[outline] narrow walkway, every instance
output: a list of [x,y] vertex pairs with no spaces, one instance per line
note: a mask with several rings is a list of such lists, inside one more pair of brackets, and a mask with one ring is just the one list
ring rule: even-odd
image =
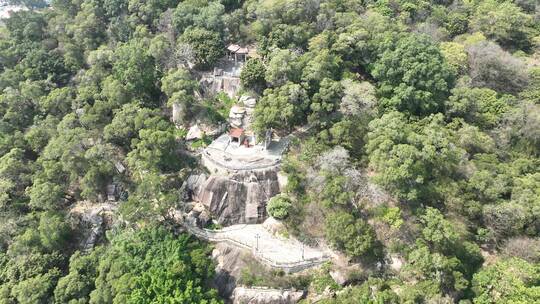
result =
[[276,237],[269,232],[260,224],[254,224],[250,225],[242,224],[240,225],[235,225],[218,230],[214,230],[202,229],[191,226],[185,225],[190,232],[200,238],[213,242],[225,242],[231,245],[251,250],[255,258],[269,267],[281,269],[289,273],[296,272],[322,264],[329,259],[323,250],[319,248],[313,248],[305,246],[297,240],[280,238]]

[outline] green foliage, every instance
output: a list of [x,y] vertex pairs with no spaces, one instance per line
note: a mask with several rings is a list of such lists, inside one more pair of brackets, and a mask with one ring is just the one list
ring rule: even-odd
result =
[[[351,286],[327,301],[342,303],[470,303],[530,303],[539,302],[535,241],[540,232],[539,117],[540,75],[536,65],[540,30],[534,0],[449,1],[404,0],[364,1],[260,0],[240,1],[116,0],[82,1],[53,0],[49,9],[39,0],[12,0],[31,9],[11,13],[0,30],[0,303],[216,303],[217,295],[206,284],[213,274],[207,247],[183,235],[178,238],[153,225],[170,225],[174,209],[183,211],[183,201],[190,199],[182,185],[199,164],[184,143],[187,125],[225,122],[234,100],[222,93],[210,98],[205,70],[211,70],[222,57],[225,43],[256,47],[262,58],[248,61],[241,76],[243,86],[259,95],[253,125],[259,134],[272,127],[280,137],[296,128],[282,167],[288,176],[286,201],[281,194],[268,204],[269,213],[285,218],[287,234],[307,242],[323,238],[356,261],[382,257],[385,249],[405,259],[403,268],[377,267],[377,279],[364,280],[375,270],[375,263],[363,264],[361,276],[347,278]],[[85,234],[71,219],[82,200],[94,209],[110,183],[122,190],[117,215],[122,221],[88,253],[77,252]],[[253,264],[241,276],[248,282],[284,288],[294,286],[322,293],[326,287],[339,290],[326,265],[321,273],[310,276],[291,276]],[[399,201],[399,207],[377,207],[382,193],[368,178]],[[484,266],[480,245],[491,253]],[[191,146],[207,145],[211,139],[206,137]],[[528,258],[530,264],[514,257]]]
[[274,197],[268,202],[268,203],[266,207],[269,215],[277,219],[282,219],[286,218],[289,214],[290,210],[292,207],[292,205],[290,201],[287,196],[283,195],[279,195]]
[[184,32],[180,38],[180,41],[188,44],[193,48],[196,66],[203,69],[208,69],[222,57],[223,53],[224,45],[222,40],[218,33],[198,27],[190,27]]
[[278,88],[270,88],[265,90],[262,98],[257,103],[254,115],[254,126],[262,135],[265,129],[272,128],[279,130],[289,130],[293,127],[303,122],[306,118],[305,111],[308,105],[308,99],[306,91],[299,85],[288,82],[284,85]]
[[90,303],[150,303],[159,298],[166,302],[201,303],[219,303],[216,291],[206,287],[207,280],[212,276],[214,270],[213,265],[208,259],[211,249],[185,235],[175,236],[161,228],[150,228],[137,232],[126,232],[113,238],[110,248],[106,250],[97,267],[96,274],[95,288],[90,294]]
[[452,134],[443,126],[442,115],[438,114],[425,118],[417,123],[408,123],[406,117],[398,112],[390,112],[370,122],[369,127],[367,150],[369,157],[370,166],[376,170],[377,174],[374,179],[383,186],[397,194],[401,198],[413,201],[425,199],[434,200],[435,190],[435,182],[442,180],[454,171],[463,153],[460,149],[456,148],[452,142]]
[[501,260],[492,265],[487,266],[474,275],[473,284],[473,290],[475,294],[474,303],[479,304],[504,303],[534,303],[540,301],[540,291],[538,284],[540,277],[540,270],[538,266],[517,258],[512,258],[507,260]]
[[261,60],[257,59],[249,59],[245,64],[245,65],[242,69],[240,77],[241,83],[244,88],[259,90],[265,87],[265,77],[266,69],[264,65]]
[[146,53],[146,47],[140,41],[132,41],[121,46],[114,51],[113,74],[127,92],[134,98],[142,101],[151,106],[156,98],[157,91],[156,84],[158,77],[154,64],[154,59],[150,55]]
[[372,74],[379,82],[378,93],[380,97],[380,106],[387,110],[395,109],[415,115],[424,115],[440,111],[443,103],[453,85],[454,75],[446,63],[440,51],[425,35],[410,34],[398,40],[395,47],[385,51],[373,66]]
[[487,0],[482,2],[477,6],[474,14],[471,20],[471,26],[475,29],[483,32],[486,36],[495,40],[506,46],[512,46],[519,49],[527,49],[530,45],[530,40],[533,33],[531,16],[526,14],[515,4],[511,1],[507,1]]
[[222,18],[224,13],[224,5],[219,1],[183,1],[176,6],[173,15],[173,23],[177,31],[181,33],[190,26],[194,26],[204,28],[212,31],[219,32],[223,30],[223,22]]
[[440,50],[446,61],[450,66],[452,68],[455,75],[459,75],[465,73],[468,68],[468,59],[467,54],[465,51],[465,47],[461,44],[454,42],[443,42],[440,46]]
[[292,51],[288,50],[278,49],[269,54],[270,58],[268,61],[266,68],[265,78],[267,82],[274,86],[279,86],[284,85],[287,81],[296,82],[299,80],[301,72],[300,60],[298,55]]
[[359,286],[350,287],[345,289],[333,300],[324,300],[320,303],[350,304],[359,303],[366,303],[371,304],[380,303],[395,304],[400,303],[397,295],[384,280],[376,278],[371,278]]
[[422,232],[424,239],[437,248],[448,248],[454,245],[458,238],[458,236],[451,222],[445,219],[443,215],[436,209],[430,207],[426,209],[426,213],[421,217],[421,220],[424,225]]
[[320,84],[319,90],[313,97],[310,106],[311,113],[308,117],[308,122],[312,125],[318,128],[328,128],[338,117],[337,113],[339,101],[341,100],[343,88],[341,84],[328,78],[324,78]]
[[402,219],[401,211],[399,207],[385,207],[382,212],[380,216],[382,220],[393,228],[395,229],[399,229],[402,225],[404,222],[403,217]]
[[420,245],[409,253],[408,258],[408,264],[405,265],[404,274],[414,277],[418,279],[425,280],[425,284],[431,285],[432,291],[430,292],[427,291],[422,294],[422,298],[426,299],[440,292],[457,291],[463,291],[467,288],[468,282],[460,270],[460,261],[454,257],[447,257],[439,253],[431,253],[428,247]]
[[60,251],[65,248],[70,237],[71,231],[71,227],[66,223],[64,218],[61,214],[46,212],[41,215],[38,228],[39,233],[42,246],[49,251]]
[[132,146],[133,150],[127,155],[127,164],[136,172],[159,169],[166,170],[172,170],[177,169],[178,163],[176,160],[176,148],[177,146],[174,129],[170,126],[164,129],[143,129],[139,131],[139,139],[132,141]]
[[166,124],[158,115],[157,111],[142,107],[135,103],[130,103],[117,110],[111,123],[105,126],[103,131],[104,139],[111,143],[117,144],[122,147],[128,148],[132,140],[138,136],[140,130],[146,128],[152,128],[157,125]]
[[492,128],[499,122],[505,112],[509,110],[510,98],[503,96],[499,99],[497,92],[486,88],[457,88],[452,91],[452,95],[449,99],[447,107],[447,113],[453,117],[462,117],[469,123],[473,124],[473,123],[482,128]]
[[328,289],[328,290],[333,291],[341,290],[341,286],[336,283],[330,274],[330,264],[324,264],[316,273],[312,280],[311,285],[316,292],[321,293]]
[[342,250],[348,255],[355,258],[372,255],[376,254],[376,239],[374,230],[370,225],[360,218],[356,218],[351,214],[346,212],[338,211],[327,216],[325,225],[326,237],[337,249]]

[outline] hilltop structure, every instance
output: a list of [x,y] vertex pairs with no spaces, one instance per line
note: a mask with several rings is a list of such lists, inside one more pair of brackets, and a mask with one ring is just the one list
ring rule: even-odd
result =
[[266,204],[270,198],[280,193],[281,188],[278,173],[282,155],[287,147],[288,138],[273,139],[271,129],[266,132],[265,138],[261,140],[257,139],[256,134],[252,128],[253,114],[257,99],[249,96],[242,96],[237,103],[231,109],[229,115],[229,130],[211,143],[202,153],[202,163],[210,172],[211,176],[199,175],[190,179],[189,186],[194,200],[203,204],[220,224],[259,223],[266,219]]
[[240,76],[243,65],[248,59],[261,57],[257,54],[256,47],[252,45],[248,46],[243,46],[239,44],[231,44],[225,48],[225,56],[219,61],[211,72],[203,75],[201,81],[202,86],[206,95],[214,95],[220,92],[224,92],[231,98],[237,97],[237,94],[240,88]]

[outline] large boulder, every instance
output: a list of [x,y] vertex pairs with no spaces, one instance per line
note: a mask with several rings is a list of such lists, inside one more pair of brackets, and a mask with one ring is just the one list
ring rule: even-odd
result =
[[243,119],[244,117],[246,112],[245,108],[237,105],[235,105],[231,107],[229,115],[229,122],[232,128],[242,128],[243,126]]
[[200,128],[198,124],[196,124],[189,128],[189,129],[185,139],[189,141],[190,140],[200,139],[202,138],[204,133],[203,132]]
[[191,199],[202,203],[217,221],[220,225],[229,225],[234,224],[259,222],[265,219],[266,204],[270,198],[279,193],[279,186],[276,169],[270,169],[271,170],[243,171],[228,176],[216,175],[212,175],[208,177],[201,175],[188,178],[188,186],[192,195]]

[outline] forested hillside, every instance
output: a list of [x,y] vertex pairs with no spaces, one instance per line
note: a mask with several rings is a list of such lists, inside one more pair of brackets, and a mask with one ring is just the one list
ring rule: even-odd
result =
[[[232,100],[221,93],[211,98],[201,93],[200,74],[212,70],[230,43],[256,46],[258,56],[248,60],[240,73],[241,91],[258,98],[253,125],[260,135],[270,128],[280,135],[306,130],[292,142],[281,168],[288,180],[286,190],[268,203],[269,214],[282,220],[289,234],[307,243],[324,242],[362,267],[341,286],[324,273],[326,265],[304,283],[310,294],[323,294],[321,303],[540,303],[540,4],[535,0],[56,0],[49,4],[34,0],[11,1],[28,7],[1,22],[0,43],[0,303],[224,303],[210,283],[215,265],[211,258],[212,246],[186,233],[176,225],[171,210],[183,208],[183,184],[192,170],[202,170],[196,154],[210,139],[185,141],[187,131],[197,120],[216,125],[226,121]],[[81,246],[84,236],[72,213],[76,205],[97,206],[107,200],[109,185],[116,185],[118,200],[112,227],[91,249]],[[367,188],[376,188],[385,201],[367,199],[365,194]],[[173,104],[181,110],[173,123]]]

